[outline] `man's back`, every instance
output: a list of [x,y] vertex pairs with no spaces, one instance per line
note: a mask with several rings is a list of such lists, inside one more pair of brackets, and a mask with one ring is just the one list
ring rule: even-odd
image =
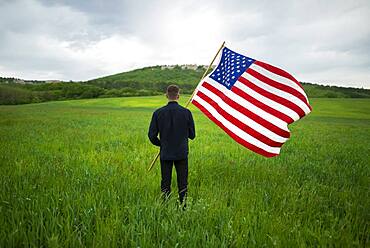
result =
[[[156,110],[153,115],[149,130],[148,136],[153,144],[161,147],[161,160],[179,160],[187,158],[188,152],[188,138],[194,139],[195,133],[194,123],[191,112],[187,109],[181,106],[175,101],[170,101],[167,105]],[[157,139],[158,132],[160,137],[158,141],[158,137]]]
[[[149,129],[148,136],[151,142],[155,145],[160,146],[161,178],[161,190],[163,194],[164,200],[169,198],[171,190],[172,167],[175,165],[177,177],[177,182],[180,204],[183,204],[183,208],[185,209],[186,205],[185,201],[187,193],[188,163],[188,138],[193,139],[195,138],[195,130],[194,123],[191,112],[177,103],[180,89],[177,85],[168,85],[166,92],[166,96],[169,101],[167,105],[161,108],[156,110],[153,114]],[[159,133],[160,139],[157,138]]]

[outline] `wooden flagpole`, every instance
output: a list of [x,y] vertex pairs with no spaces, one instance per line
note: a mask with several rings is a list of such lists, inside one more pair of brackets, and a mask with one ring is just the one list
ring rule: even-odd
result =
[[[207,69],[202,76],[203,77],[199,80],[201,81],[207,74],[207,73],[212,66],[215,60],[220,52],[224,46],[225,45],[225,41],[224,41],[218,50],[216,54],[209,65]],[[152,169],[160,154],[160,152],[159,150],[155,157],[152,161],[148,169],[149,172]],[[186,108],[187,108],[191,101],[191,100],[195,93],[197,87],[196,87],[193,92],[186,104],[185,107]]]

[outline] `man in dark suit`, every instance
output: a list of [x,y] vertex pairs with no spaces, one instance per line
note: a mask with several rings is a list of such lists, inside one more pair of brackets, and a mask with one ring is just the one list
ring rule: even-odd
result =
[[163,193],[165,199],[167,199],[171,192],[171,180],[173,163],[175,165],[177,177],[178,189],[180,204],[184,202],[187,192],[188,164],[188,138],[193,139],[195,138],[195,128],[192,115],[189,109],[183,107],[178,104],[179,94],[179,87],[175,85],[171,85],[167,87],[166,95],[168,99],[168,104],[156,110],[153,114],[149,129],[148,136],[151,142],[156,146],[160,146],[160,152],[161,174],[162,178],[161,183],[161,190]]

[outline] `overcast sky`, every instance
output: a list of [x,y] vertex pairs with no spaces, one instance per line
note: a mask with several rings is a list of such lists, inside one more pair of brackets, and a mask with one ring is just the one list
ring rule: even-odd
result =
[[295,1],[232,0],[220,1],[215,0],[203,1],[198,0],[176,1],[145,1],[91,0],[87,1],[67,0],[56,1],[42,0],[0,0],[0,76],[36,79],[85,80],[152,65],[173,64],[208,64],[224,39],[228,47],[247,56],[272,64],[288,71],[300,81],[313,82],[324,84],[370,88],[370,0],[323,1],[307,0]]

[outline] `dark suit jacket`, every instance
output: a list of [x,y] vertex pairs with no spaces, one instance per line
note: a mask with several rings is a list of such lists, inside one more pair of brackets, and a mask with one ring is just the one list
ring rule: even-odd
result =
[[[160,146],[160,159],[165,160],[179,160],[187,158],[188,154],[188,138],[193,139],[195,138],[195,128],[193,118],[190,110],[181,106],[175,101],[170,101],[167,105],[156,110],[153,114],[149,129],[148,136],[153,145]],[[159,134],[159,140],[158,137],[158,132]]]

